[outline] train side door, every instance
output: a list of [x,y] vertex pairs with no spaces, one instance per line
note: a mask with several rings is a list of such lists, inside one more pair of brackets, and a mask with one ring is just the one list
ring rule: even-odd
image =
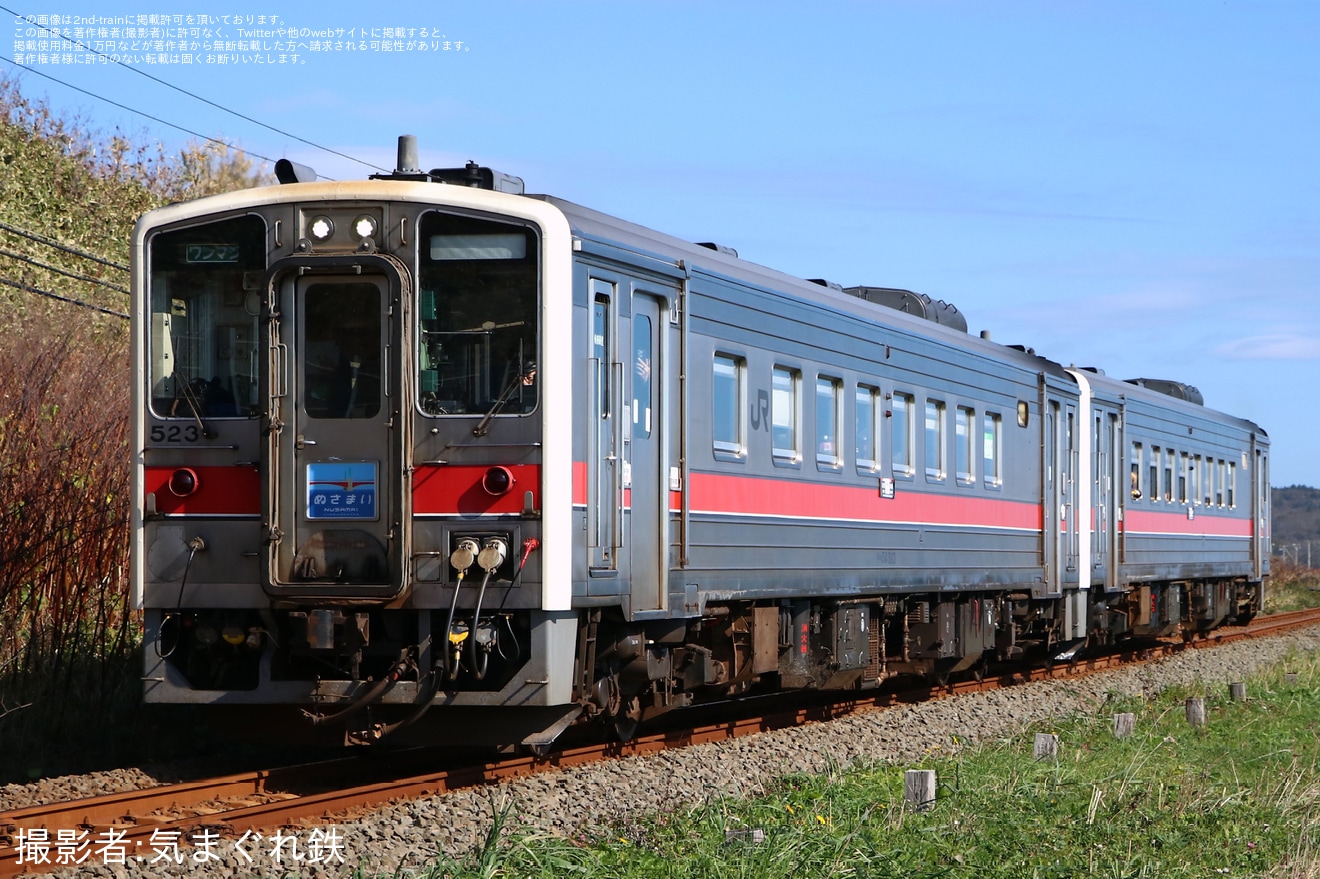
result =
[[1047,593],[1060,594],[1066,581],[1065,570],[1075,571],[1075,555],[1070,553],[1071,510],[1068,500],[1068,489],[1070,478],[1068,435],[1067,423],[1060,400],[1046,396],[1042,429],[1043,487],[1044,559]]
[[1077,407],[1074,401],[1056,397],[1047,386],[1043,395],[1042,456],[1043,482],[1042,486],[1043,556],[1047,591],[1051,594],[1059,594],[1066,585],[1078,583],[1077,487],[1078,451]]
[[332,275],[288,273],[277,283],[269,340],[271,420],[269,466],[263,476],[270,536],[266,584],[276,594],[333,595],[350,590],[354,595],[391,596],[402,590],[403,528],[402,444],[398,381],[402,365],[390,361],[398,355],[398,279],[381,274]]
[[624,373],[629,376],[628,417],[623,427],[625,442],[624,482],[628,503],[626,544],[628,548],[631,605],[633,612],[662,609],[664,605],[667,561],[668,496],[664,471],[667,418],[664,404],[667,372],[665,330],[668,325],[668,309],[663,299],[638,291],[632,296],[630,362],[625,364]]
[[1059,486],[1061,510],[1062,540],[1064,552],[1063,579],[1064,584],[1086,586],[1090,581],[1082,576],[1082,572],[1089,567],[1089,560],[1080,559],[1079,534],[1081,528],[1090,527],[1084,520],[1090,513],[1089,509],[1080,509],[1078,504],[1079,444],[1080,431],[1078,421],[1078,410],[1075,403],[1066,402],[1062,408]]
[[1042,463],[1042,562],[1044,567],[1045,591],[1054,595],[1061,591],[1061,581],[1058,562],[1060,554],[1060,503],[1057,474],[1059,453],[1057,434],[1058,407],[1056,402],[1047,400],[1042,411],[1041,441]]
[[589,553],[589,575],[594,578],[617,578],[620,521],[622,514],[621,491],[622,460],[619,450],[619,426],[621,410],[621,373],[615,352],[615,283],[592,278],[591,282],[589,406],[587,481],[588,485],[587,518]]
[[1119,412],[1111,406],[1101,405],[1095,408],[1096,442],[1094,480],[1094,539],[1092,549],[1094,556],[1093,581],[1102,582],[1107,592],[1118,589],[1117,575],[1119,539],[1118,518],[1118,492],[1124,489],[1125,484],[1122,480],[1123,455],[1122,450]]
[[1272,551],[1270,527],[1270,493],[1268,459],[1268,453],[1258,446],[1254,435],[1252,441],[1252,453],[1254,457],[1254,464],[1250,478],[1252,517],[1252,544],[1251,551],[1253,576],[1259,580],[1263,575]]

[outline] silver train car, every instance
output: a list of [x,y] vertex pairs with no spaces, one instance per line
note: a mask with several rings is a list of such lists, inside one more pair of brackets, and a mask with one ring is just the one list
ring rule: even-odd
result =
[[138,222],[133,247],[135,417],[132,579],[147,630],[146,701],[276,707],[356,741],[376,740],[417,719],[541,748],[572,724],[597,719],[627,737],[639,722],[684,705],[778,688],[866,688],[903,673],[942,679],[1033,653],[1054,658],[1121,638],[1203,632],[1261,610],[1269,559],[1268,435],[1255,424],[1205,408],[1196,389],[1173,381],[1119,381],[970,334],[956,308],[904,290],[808,282],[749,263],[724,246],[688,243],[549,196],[523,194],[521,180],[480,167],[418,171],[415,142],[401,138],[399,171],[360,182],[306,182],[308,169],[281,162],[281,184],[164,207]]

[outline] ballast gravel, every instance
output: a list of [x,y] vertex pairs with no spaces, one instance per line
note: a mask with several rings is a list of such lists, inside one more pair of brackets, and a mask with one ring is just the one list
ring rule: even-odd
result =
[[[1151,697],[1170,687],[1205,687],[1210,693],[1297,653],[1320,649],[1320,627],[1303,632],[1182,653],[1176,657],[1085,677],[1027,684],[1007,689],[864,713],[837,720],[648,756],[622,759],[394,805],[327,831],[309,827],[241,842],[221,840],[205,852],[181,847],[177,859],[149,849],[121,865],[93,858],[59,876],[268,876],[339,877],[353,874],[399,876],[421,871],[439,851],[458,856],[482,845],[497,812],[511,806],[509,826],[569,836],[726,797],[749,797],[764,792],[771,781],[790,773],[820,773],[858,761],[902,763],[938,748],[949,750],[1010,736],[1028,727],[1078,713],[1096,713],[1113,697]],[[0,810],[50,800],[142,786],[151,776],[137,769],[0,787]],[[303,860],[292,861],[295,846]]]

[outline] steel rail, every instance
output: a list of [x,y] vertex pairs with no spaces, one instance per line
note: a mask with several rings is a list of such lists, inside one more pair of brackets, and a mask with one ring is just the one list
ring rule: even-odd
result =
[[[1248,627],[1226,630],[1187,642],[1151,644],[1119,653],[1013,671],[972,680],[846,698],[783,711],[639,737],[629,742],[584,745],[541,756],[526,756],[396,778],[348,788],[298,795],[286,790],[313,780],[360,770],[361,758],[353,757],[247,773],[0,812],[0,878],[72,866],[55,862],[55,838],[50,838],[50,863],[18,864],[17,832],[53,828],[103,832],[112,827],[131,850],[140,851],[161,831],[177,831],[186,845],[186,834],[205,828],[234,837],[246,831],[283,827],[310,821],[325,824],[347,819],[396,800],[418,798],[596,762],[712,742],[843,717],[858,712],[1037,681],[1085,675],[1205,647],[1212,647],[1247,638],[1275,636],[1290,630],[1320,624],[1320,608],[1258,618]],[[399,763],[416,766],[415,754],[402,753]]]

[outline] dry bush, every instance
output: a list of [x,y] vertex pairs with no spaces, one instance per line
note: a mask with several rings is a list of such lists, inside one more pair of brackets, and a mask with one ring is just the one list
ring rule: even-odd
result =
[[[113,733],[130,742],[138,719],[140,624],[128,606],[129,367],[127,268],[133,225],[143,212],[166,202],[261,184],[269,180],[243,152],[212,143],[190,143],[174,155],[150,136],[98,132],[84,120],[23,96],[17,78],[0,74],[0,376],[0,744],[0,776],[48,762],[76,763]],[[90,760],[109,761],[109,747]]]
[[9,377],[0,387],[0,463],[4,528],[0,528],[0,697],[11,716],[40,706],[42,714],[55,720],[71,709],[102,709],[118,687],[107,687],[110,668],[130,652],[137,638],[137,625],[128,607],[128,369],[122,340],[91,334],[84,324],[53,332],[0,337],[0,376]]

